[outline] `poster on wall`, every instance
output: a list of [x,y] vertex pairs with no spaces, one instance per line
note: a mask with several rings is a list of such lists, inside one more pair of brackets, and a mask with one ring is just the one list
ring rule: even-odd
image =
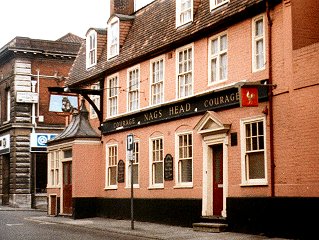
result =
[[49,110],[50,112],[65,113],[69,113],[73,112],[74,109],[78,109],[78,97],[75,95],[65,95],[51,94],[50,97]]

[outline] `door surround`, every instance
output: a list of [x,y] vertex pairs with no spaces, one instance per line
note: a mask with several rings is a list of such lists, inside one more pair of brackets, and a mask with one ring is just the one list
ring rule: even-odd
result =
[[228,195],[228,132],[231,126],[231,124],[226,119],[222,119],[216,112],[208,111],[200,120],[195,127],[198,133],[202,135],[203,161],[203,183],[202,190],[203,188],[202,197],[202,216],[213,216],[213,156],[212,147],[213,145],[222,144],[223,148],[223,204],[222,217],[226,217],[226,199]]

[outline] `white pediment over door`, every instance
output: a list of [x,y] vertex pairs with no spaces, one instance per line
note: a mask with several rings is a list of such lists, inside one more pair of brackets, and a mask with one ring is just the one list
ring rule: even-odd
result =
[[227,133],[231,126],[231,123],[226,119],[222,118],[215,112],[211,111],[207,111],[205,114],[196,125],[195,129],[198,133],[206,135],[207,134],[212,134]]

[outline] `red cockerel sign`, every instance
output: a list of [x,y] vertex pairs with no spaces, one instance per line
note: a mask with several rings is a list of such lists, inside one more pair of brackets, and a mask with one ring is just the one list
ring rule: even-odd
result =
[[254,107],[258,106],[258,87],[254,86],[242,86],[241,89],[241,106],[244,107]]

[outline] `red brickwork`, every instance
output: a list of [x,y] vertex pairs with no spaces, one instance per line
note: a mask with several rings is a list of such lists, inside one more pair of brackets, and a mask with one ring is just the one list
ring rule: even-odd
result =
[[[40,106],[39,107],[39,115],[44,117],[44,124],[54,125],[58,124],[63,125],[65,124],[65,116],[60,115],[54,112],[50,112],[49,109],[50,94],[47,87],[54,87],[58,86],[61,87],[65,85],[65,80],[61,80],[50,78],[40,77],[40,85],[39,102]],[[73,59],[67,60],[69,59],[50,60],[42,59],[35,59],[32,63],[32,74],[37,75],[37,69],[40,75],[49,76],[54,76],[55,73],[59,76],[67,77],[73,62]]]

